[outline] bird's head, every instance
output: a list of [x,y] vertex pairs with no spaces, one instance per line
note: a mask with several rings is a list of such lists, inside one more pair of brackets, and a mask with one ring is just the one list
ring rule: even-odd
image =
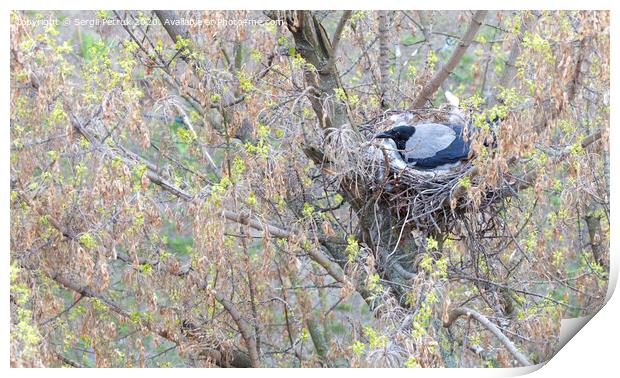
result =
[[401,125],[388,130],[377,134],[374,138],[392,139],[395,143],[398,150],[406,150],[406,144],[410,137],[414,134],[416,130],[414,126]]

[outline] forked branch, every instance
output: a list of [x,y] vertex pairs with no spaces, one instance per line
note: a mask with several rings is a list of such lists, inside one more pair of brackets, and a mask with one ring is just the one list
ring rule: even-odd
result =
[[521,365],[526,366],[532,365],[528,358],[517,349],[510,339],[503,334],[499,328],[483,315],[471,309],[464,307],[460,307],[452,310],[449,313],[448,319],[443,323],[444,327],[449,327],[461,316],[465,316],[473,318],[479,322],[483,326],[496,336],[499,340],[515,358]]

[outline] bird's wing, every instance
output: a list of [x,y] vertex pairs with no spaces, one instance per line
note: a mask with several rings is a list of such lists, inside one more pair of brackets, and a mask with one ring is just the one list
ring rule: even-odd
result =
[[407,162],[410,159],[423,159],[435,156],[438,152],[447,148],[456,138],[456,132],[450,127],[446,125],[434,123],[428,123],[426,124],[420,124],[415,126],[416,130],[407,142],[405,154]]

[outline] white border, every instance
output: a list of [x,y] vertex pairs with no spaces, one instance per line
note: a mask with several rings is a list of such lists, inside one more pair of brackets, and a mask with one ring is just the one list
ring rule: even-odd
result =
[[[1,25],[3,36],[0,40],[3,58],[0,63],[5,74],[9,72],[8,42],[9,38],[9,9],[198,9],[202,8],[215,9],[399,9],[407,8],[420,9],[611,9],[612,51],[611,125],[616,125],[618,120],[615,104],[618,93],[615,76],[618,59],[618,48],[613,45],[617,40],[613,32],[618,30],[616,19],[617,2],[596,0],[582,1],[573,0],[553,1],[457,1],[435,0],[431,2],[407,2],[391,0],[371,1],[363,0],[335,2],[331,0],[295,1],[254,1],[228,0],[224,2],[203,3],[180,0],[169,2],[159,0],[126,2],[117,0],[82,2],[76,0],[64,1],[4,1],[1,5],[4,23]],[[546,366],[536,372],[531,376],[595,376],[606,377],[618,374],[620,355],[618,345],[620,333],[620,300],[616,294],[607,304]],[[9,338],[8,277],[9,255],[9,155],[10,147],[9,119],[9,92],[10,78],[8,74],[2,80],[3,89],[1,93],[0,114],[4,114],[2,146],[0,150],[1,159],[5,165],[1,171],[0,208],[3,215],[0,219],[0,226],[4,251],[4,263],[0,265],[0,276],[4,278],[3,293],[1,305],[5,307],[0,335],[0,349],[4,358],[2,367],[8,370],[9,358],[8,342]],[[288,369],[278,369],[247,371],[215,369],[210,370],[186,369],[181,374],[196,375],[233,375],[240,374],[286,376],[293,374],[302,376],[348,374],[362,375],[366,373],[374,375],[383,373],[378,371],[365,369],[330,370],[298,369],[293,372]],[[421,369],[417,370],[389,369],[390,376],[451,376],[468,377],[513,376],[526,372],[518,369]],[[618,222],[617,190],[618,186],[617,168],[619,164],[614,147],[618,148],[618,134],[612,127],[611,134],[611,188],[612,196],[611,207],[612,229]],[[128,370],[93,369],[87,373],[97,376],[147,374],[151,376],[167,375],[171,372],[166,369]],[[4,373],[15,375],[53,375],[71,376],[85,373],[77,370],[49,370],[42,372],[32,369],[13,369]],[[618,266],[617,235],[612,233],[611,248],[611,267],[609,299],[617,281]]]

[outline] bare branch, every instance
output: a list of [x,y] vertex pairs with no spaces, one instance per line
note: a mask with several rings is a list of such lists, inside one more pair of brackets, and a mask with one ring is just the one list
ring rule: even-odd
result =
[[42,326],[49,323],[49,322],[53,321],[69,311],[83,299],[84,297],[80,295],[77,300],[73,301],[73,303],[57,314],[40,323],[41,327]]
[[388,22],[387,11],[381,9],[378,13],[378,27],[379,49],[378,63],[380,74],[380,79],[379,88],[381,105],[383,109],[389,109],[389,103],[387,100],[389,73],[388,60],[389,43],[388,42]]
[[212,289],[208,290],[224,308],[229,315],[231,316],[237,325],[248,349],[252,367],[259,367],[259,358],[257,349],[256,340],[252,334],[251,327],[249,323],[244,318],[234,304],[227,299],[220,293]]
[[52,351],[52,352],[56,358],[65,364],[75,368],[84,368],[84,366],[75,361],[72,360],[66,357],[61,353],[55,350]]
[[345,10],[342,15],[332,38],[330,55],[328,63],[326,67],[328,71],[332,69],[335,63],[336,58],[338,53],[338,49],[344,27],[347,21],[350,17],[353,12],[349,10]]
[[464,316],[473,318],[495,335],[521,365],[526,366],[532,365],[528,358],[520,352],[508,337],[503,334],[497,326],[481,314],[471,309],[464,307],[453,309],[449,312],[449,316],[443,325],[447,328],[451,326],[453,322],[461,316]]
[[460,61],[475,36],[483,21],[488,11],[477,11],[473,17],[471,22],[468,28],[456,49],[454,51],[446,64],[442,66],[440,70],[434,75],[421,91],[411,107],[415,108],[422,108],[426,102],[431,100],[433,95]]

